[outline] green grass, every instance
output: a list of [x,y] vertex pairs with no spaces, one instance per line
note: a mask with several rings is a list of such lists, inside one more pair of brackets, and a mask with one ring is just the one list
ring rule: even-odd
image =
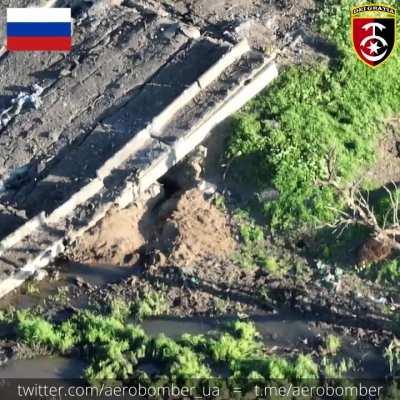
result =
[[389,365],[389,367],[390,371],[393,376],[398,377],[400,372],[400,343],[399,341],[395,339],[389,345],[386,349],[385,352],[385,357]]
[[27,344],[33,347],[38,345],[47,347],[51,350],[63,354],[68,352],[75,345],[77,341],[76,326],[70,322],[66,322],[62,324],[57,328],[42,317],[32,315],[28,312],[24,311],[20,311],[15,314],[16,320],[16,328],[18,336]]
[[139,297],[134,303],[132,307],[132,313],[136,316],[138,320],[142,320],[151,317],[159,316],[168,313],[169,307],[167,300],[162,292],[152,291],[142,293]]
[[400,113],[400,79],[400,59],[398,51],[381,68],[371,69],[358,60],[353,51],[349,35],[350,7],[356,3],[349,0],[320,0],[321,14],[317,26],[321,33],[337,47],[338,58],[328,66],[319,61],[316,65],[290,67],[282,73],[276,83],[252,102],[235,118],[233,136],[228,147],[228,156],[236,161],[232,164],[239,169],[241,164],[251,160],[245,180],[252,179],[259,188],[274,187],[280,194],[277,200],[263,203],[263,209],[273,227],[281,229],[294,229],[315,227],[322,221],[332,221],[336,215],[332,207],[341,207],[341,201],[331,187],[317,185],[318,181],[326,180],[328,173],[325,159],[334,153],[336,158],[337,180],[341,183],[350,182],[361,174],[363,170],[374,162],[374,149],[385,128],[384,119]]
[[340,338],[336,336],[332,335],[328,335],[325,341],[325,349],[327,353],[332,355],[336,355],[338,351],[339,351],[342,345],[342,342]]
[[[324,365],[319,366],[311,356],[302,354],[293,359],[266,355],[262,338],[252,322],[236,321],[223,326],[217,331],[201,335],[184,334],[179,339],[172,339],[162,334],[154,338],[149,338],[140,326],[128,322],[127,318],[114,311],[104,315],[85,310],[80,312],[61,324],[55,324],[29,312],[18,312],[15,317],[15,322],[18,339],[34,348],[44,346],[55,354],[69,354],[73,350],[73,354],[81,354],[88,364],[84,377],[89,383],[96,384],[105,380],[126,382],[136,379],[155,382],[160,379],[172,382],[183,383],[199,379],[203,381],[222,377],[215,372],[219,368],[228,372],[229,382],[233,385],[244,380],[261,381],[265,382],[276,379],[284,379],[290,381],[300,381],[306,379],[318,379],[323,376]],[[142,363],[153,363],[160,371],[154,375],[148,375],[141,367]],[[327,362],[333,362],[327,357]]]
[[366,277],[379,283],[383,285],[390,286],[398,286],[400,282],[400,261],[399,257],[394,259],[381,262],[368,266],[366,273]]
[[245,269],[252,269],[265,264],[268,257],[268,253],[266,247],[266,243],[263,228],[256,224],[256,222],[252,220],[250,216],[243,212],[239,212],[235,215],[235,219],[238,223],[240,236],[242,242],[239,250],[234,259],[239,265]]

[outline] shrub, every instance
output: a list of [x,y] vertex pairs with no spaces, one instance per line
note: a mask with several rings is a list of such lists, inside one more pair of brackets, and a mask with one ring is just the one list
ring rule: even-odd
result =
[[258,341],[259,335],[255,328],[254,324],[245,322],[237,321],[227,326],[228,332],[221,334],[219,338],[210,340],[209,346],[209,350],[213,359],[218,362],[222,362],[225,361],[229,363],[233,361],[249,358],[259,354],[262,347],[261,343]]
[[146,318],[163,315],[168,312],[169,306],[164,294],[160,292],[153,291],[149,292],[143,293],[141,297],[134,303],[133,308],[133,312],[140,321]]
[[325,341],[325,348],[328,353],[335,356],[340,349],[342,345],[342,342],[340,338],[336,336],[332,335],[328,335]]
[[302,355],[301,353],[298,357],[295,362],[293,372],[295,379],[299,380],[312,379],[317,379],[319,375],[318,365],[312,360],[311,356],[307,355]]
[[28,345],[32,346],[36,344],[40,344],[50,346],[55,348],[59,341],[59,337],[56,333],[52,324],[44,319],[40,317],[32,316],[25,312],[17,312],[17,333]]
[[129,303],[127,303],[125,299],[121,298],[113,298],[110,302],[110,314],[115,318],[119,319],[123,321],[127,319],[130,316],[131,312],[131,308]]
[[54,351],[58,351],[61,353],[65,353],[71,349],[74,346],[78,339],[75,325],[70,322],[66,322],[57,328],[43,318],[22,311],[17,313],[17,334],[22,340],[30,346],[35,346],[40,345],[45,346]]

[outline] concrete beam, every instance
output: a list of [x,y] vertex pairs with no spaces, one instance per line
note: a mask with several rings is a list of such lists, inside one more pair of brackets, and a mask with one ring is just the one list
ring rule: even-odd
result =
[[[201,121],[170,146],[166,146],[159,156],[148,159],[148,165],[143,167],[136,178],[136,182],[121,182],[122,187],[114,197],[106,194],[108,189],[104,185],[104,180],[112,175],[117,168],[130,168],[129,160],[134,160],[137,155],[148,148],[149,144],[153,146],[158,143],[156,139],[151,139],[152,125],[143,130],[110,158],[103,165],[97,172],[98,177],[75,194],[46,218],[43,214],[30,220],[0,243],[0,255],[5,253],[25,238],[41,229],[56,230],[61,222],[75,216],[77,208],[93,198],[111,198],[105,203],[99,203],[90,220],[85,222],[84,226],[78,227],[61,238],[55,238],[50,245],[45,246],[42,252],[32,259],[27,261],[23,267],[13,275],[0,282],[0,298],[20,285],[37,270],[49,264],[64,249],[64,241],[70,239],[74,240],[103,218],[110,208],[115,205],[120,208],[124,208],[140,198],[149,188],[173,166],[194,150],[210,133],[214,127],[241,108],[245,104],[260,92],[273,80],[278,76],[278,70],[275,64],[266,63],[247,80],[243,82],[209,113],[202,116]],[[197,90],[182,97],[181,102],[169,106],[163,111],[159,122],[161,126],[169,119],[166,110],[173,115],[187,104],[188,100]],[[229,61],[230,57],[236,57],[244,52],[248,45],[243,42],[237,47],[232,49],[233,52],[223,64],[230,65]],[[202,84],[206,85],[218,76],[217,72],[222,68],[220,63],[219,67],[213,66],[214,71]]]

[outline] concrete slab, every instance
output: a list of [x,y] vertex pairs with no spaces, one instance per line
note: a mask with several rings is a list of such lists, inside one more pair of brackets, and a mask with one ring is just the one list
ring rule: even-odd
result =
[[[179,52],[166,64],[160,68],[158,72],[135,93],[124,107],[105,118],[87,136],[83,142],[71,147],[64,153],[62,158],[55,163],[46,171],[47,175],[32,186],[26,185],[24,189],[19,191],[14,203],[8,199],[8,203],[25,210],[29,218],[42,211],[50,212],[74,193],[94,178],[101,165],[141,130],[145,128],[155,117],[189,86],[223,54],[227,49],[207,40],[203,40],[198,42],[194,42]],[[18,154],[24,149],[16,150]]]
[[[44,85],[43,106],[38,110],[27,109],[15,118],[0,134],[0,178],[4,190],[0,187],[0,215],[11,227],[0,231],[0,297],[12,290],[62,252],[66,243],[73,240],[100,220],[111,207],[124,207],[140,198],[157,180],[205,139],[214,126],[239,108],[267,85],[277,74],[276,67],[269,65],[260,53],[250,52],[246,41],[234,47],[228,43],[202,37],[192,41],[180,28],[179,22],[135,7],[105,8],[102,0],[83,10],[77,10],[79,43],[71,56],[56,61],[46,60],[40,82]],[[11,68],[19,69],[12,57],[0,59],[0,66],[11,78],[14,72],[6,72]],[[30,76],[16,73],[25,85],[36,80]],[[36,69],[36,58],[30,68]]]

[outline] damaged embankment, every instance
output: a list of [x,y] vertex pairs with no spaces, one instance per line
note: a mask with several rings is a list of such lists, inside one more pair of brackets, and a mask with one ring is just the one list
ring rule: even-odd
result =
[[[268,85],[277,75],[277,69],[270,59],[249,63],[248,69],[237,75],[237,80],[233,83],[222,74],[244,57],[251,53],[247,42],[243,41],[232,48],[215,64],[182,93],[144,129],[139,132],[97,170],[97,177],[73,195],[69,199],[47,216],[43,213],[33,218],[2,241],[0,247],[3,280],[0,284],[0,296],[3,296],[21,284],[38,269],[45,266],[62,251],[67,242],[75,239],[100,220],[113,205],[123,208],[139,198],[156,181],[207,137],[212,128],[236,111]],[[177,126],[174,120],[179,110],[183,110],[205,91],[210,91],[209,95],[214,94],[215,102],[199,112],[196,119],[185,121],[184,129],[171,132],[168,127]],[[221,92],[219,78],[225,90]]]

